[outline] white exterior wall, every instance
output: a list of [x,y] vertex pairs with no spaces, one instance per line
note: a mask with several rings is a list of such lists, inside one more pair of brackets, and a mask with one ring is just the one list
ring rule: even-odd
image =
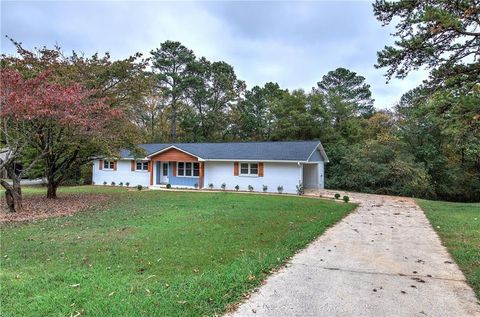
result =
[[307,188],[319,188],[323,189],[324,187],[324,163],[323,161],[312,164],[304,164],[304,187]]
[[307,188],[319,188],[319,181],[318,164],[305,164],[303,168],[304,168],[304,187]]
[[318,171],[319,187],[320,189],[324,189],[324,161],[320,161],[322,162],[319,162],[317,166],[318,166],[317,173]]
[[99,161],[95,160],[93,165],[93,169],[92,180],[96,185],[102,185],[105,181],[109,186],[113,180],[117,186],[121,181],[125,185],[126,181],[130,183],[130,187],[141,185],[145,187],[148,187],[150,183],[150,176],[148,171],[131,171],[131,160],[117,160],[117,170],[104,170],[106,169],[99,170]]
[[208,184],[213,183],[215,189],[219,189],[222,183],[225,183],[228,190],[234,190],[236,185],[239,185],[241,191],[248,191],[248,185],[252,185],[255,191],[261,192],[263,185],[268,185],[268,192],[277,192],[277,188],[280,184],[284,188],[283,193],[296,193],[296,187],[303,178],[302,166],[295,163],[276,163],[264,162],[264,177],[244,176],[234,176],[234,162],[217,162],[209,161],[205,163],[204,188],[208,188]]

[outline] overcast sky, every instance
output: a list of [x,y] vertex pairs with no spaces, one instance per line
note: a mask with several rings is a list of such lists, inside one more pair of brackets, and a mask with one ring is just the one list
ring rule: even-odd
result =
[[374,17],[371,2],[351,1],[309,2],[118,2],[111,1],[99,2],[86,1],[80,2],[62,1],[9,2],[1,1],[1,53],[14,53],[14,47],[4,36],[8,35],[29,48],[59,44],[65,52],[73,50],[88,54],[109,51],[114,58],[126,57],[138,51],[147,54],[165,40],[176,40],[193,50],[197,56],[204,56],[213,61],[224,60],[233,66],[239,78],[245,80],[249,88],[271,81],[279,83],[282,88],[310,90],[329,71],[339,67],[345,67],[363,75],[371,86],[377,108],[391,107],[403,93],[418,85],[426,76],[425,72],[412,73],[406,80],[392,80],[389,84],[385,84],[384,71],[375,69],[376,53],[386,44],[393,43],[393,39],[389,34],[392,30],[382,26]]

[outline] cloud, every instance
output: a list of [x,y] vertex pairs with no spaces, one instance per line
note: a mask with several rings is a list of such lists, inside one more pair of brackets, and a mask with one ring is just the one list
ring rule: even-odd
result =
[[308,91],[329,71],[339,67],[349,68],[364,76],[371,86],[378,108],[390,107],[405,92],[419,84],[426,76],[426,72],[418,72],[403,80],[393,80],[387,86],[383,76],[384,70],[375,69],[376,52],[393,40],[389,35],[392,29],[384,28],[375,20],[370,3],[361,2],[159,2],[2,2],[1,19],[1,51],[7,53],[14,53],[14,48],[3,35],[8,35],[17,40],[23,42],[26,47],[59,45],[66,51],[74,50],[88,54],[109,51],[114,58],[124,58],[138,51],[147,54],[166,40],[177,40],[193,50],[197,56],[204,56],[212,60],[223,60],[233,65],[239,78],[245,80],[249,87],[271,81],[277,82],[283,87],[291,89],[302,88]]

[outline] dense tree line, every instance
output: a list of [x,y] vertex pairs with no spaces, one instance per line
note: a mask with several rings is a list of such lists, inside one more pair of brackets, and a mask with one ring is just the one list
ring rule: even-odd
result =
[[[326,186],[330,188],[439,199],[469,201],[480,200],[480,67],[478,59],[480,7],[472,1],[456,2],[447,1],[401,2],[376,1],[373,14],[384,24],[392,23],[396,16],[397,42],[378,53],[378,67],[387,68],[387,80],[393,77],[403,78],[411,71],[423,66],[431,70],[430,77],[423,85],[405,94],[397,105],[383,105],[387,110],[374,109],[370,87],[363,76],[344,68],[338,68],[319,76],[319,81],[309,91],[284,89],[274,82],[248,89],[244,81],[238,78],[232,66],[222,61],[210,61],[204,57],[197,57],[192,50],[175,41],[166,41],[147,56],[136,54],[124,60],[112,61],[109,55],[87,57],[74,53],[66,57],[59,48],[41,48],[32,53],[16,42],[17,56],[1,56],[2,80],[6,70],[15,70],[27,80],[48,72],[48,80],[67,87],[75,83],[89,90],[87,99],[90,103],[101,102],[111,110],[121,111],[123,120],[108,123],[114,137],[90,138],[53,120],[30,138],[17,158],[26,162],[38,161],[30,173],[45,175],[49,181],[50,196],[55,197],[56,187],[63,182],[80,177],[82,168],[96,152],[114,156],[120,147],[134,148],[134,143],[304,140],[321,139],[331,161],[326,167]],[[3,117],[3,122],[15,128],[15,117]],[[2,130],[1,142],[5,145],[8,135]],[[41,139],[45,130],[49,138]],[[50,135],[58,142],[52,144]]]

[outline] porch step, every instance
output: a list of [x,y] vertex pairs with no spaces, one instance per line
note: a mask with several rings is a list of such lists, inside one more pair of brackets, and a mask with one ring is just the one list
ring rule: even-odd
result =
[[161,188],[166,188],[166,184],[161,184],[157,185],[153,185],[149,187],[153,189],[158,188],[156,189]]

